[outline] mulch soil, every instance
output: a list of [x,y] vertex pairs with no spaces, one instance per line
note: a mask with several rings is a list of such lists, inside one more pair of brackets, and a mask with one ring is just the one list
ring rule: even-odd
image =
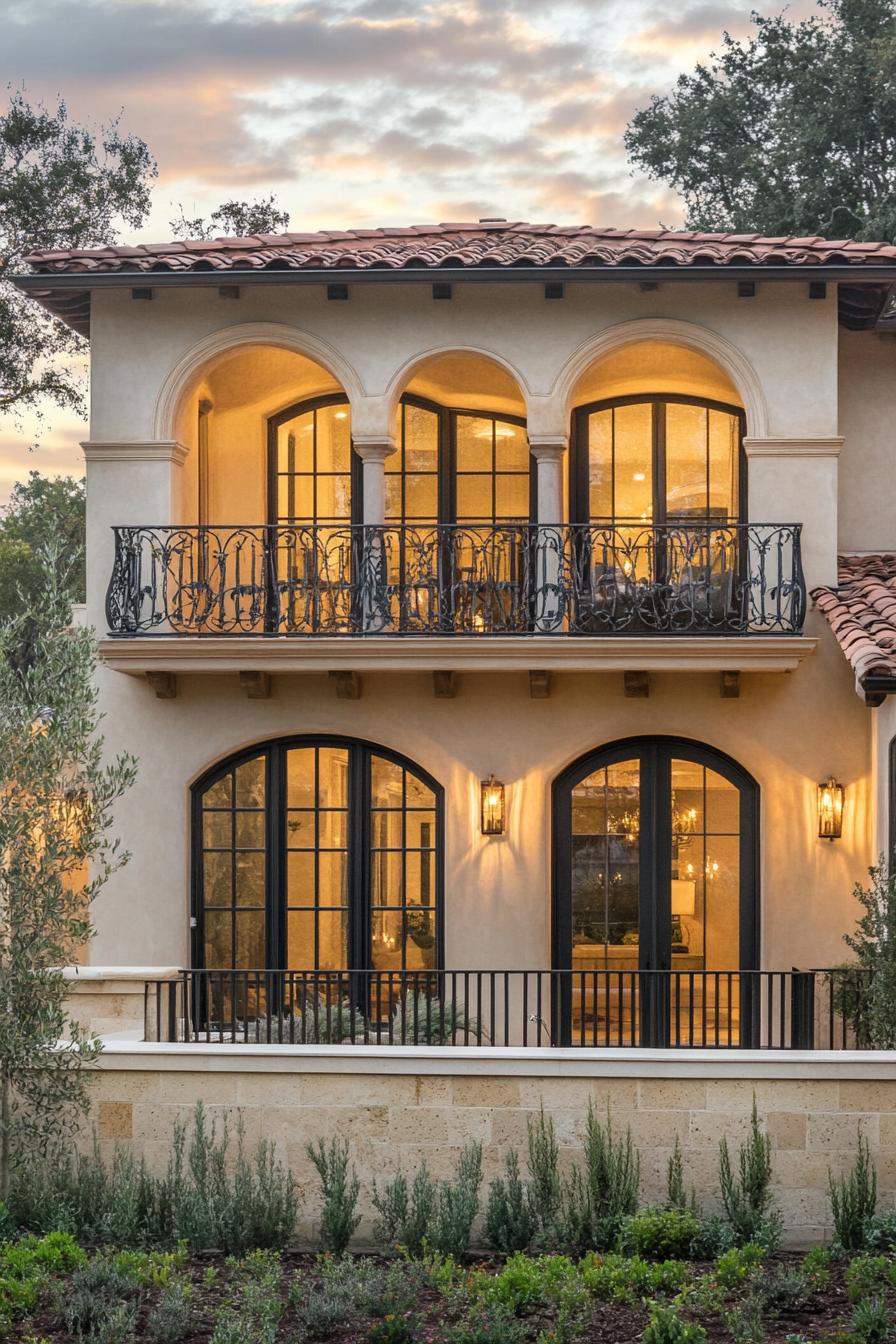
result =
[[[846,1293],[843,1265],[832,1263],[829,1282],[810,1303],[766,1317],[764,1344],[785,1344],[788,1336],[801,1335],[814,1342],[846,1340],[852,1308]],[[216,1314],[227,1299],[236,1273],[232,1262],[219,1253],[191,1254],[184,1271],[194,1285],[191,1307],[192,1331],[181,1344],[208,1344],[214,1329]],[[649,1316],[646,1309],[595,1300],[590,1319],[576,1339],[584,1344],[634,1344],[640,1341]],[[429,1344],[445,1338],[445,1329],[461,1318],[462,1313],[434,1288],[421,1290],[407,1319],[417,1344]],[[304,1338],[294,1306],[287,1301],[287,1290],[297,1276],[315,1277],[315,1255],[288,1251],[282,1254],[284,1308],[277,1339],[293,1344]],[[25,1322],[16,1322],[7,1341],[67,1344],[74,1338],[62,1326],[49,1300]],[[327,1344],[365,1344],[376,1321],[370,1317],[349,1321],[343,1328],[326,1336]],[[731,1344],[731,1335],[717,1315],[693,1315],[706,1330],[708,1344]],[[158,1289],[146,1289],[133,1344],[145,1344],[148,1338],[142,1326],[157,1296]],[[552,1317],[546,1313],[526,1317],[525,1325],[532,1341],[542,1329],[550,1331]],[[763,1262],[764,1273],[775,1265],[800,1263],[800,1256],[781,1253]],[[498,1271],[502,1263],[499,1257],[470,1258],[469,1266]],[[709,1264],[693,1264],[695,1278],[710,1268]],[[886,1292],[891,1307],[896,1314],[896,1290]],[[214,1283],[208,1283],[208,1269],[215,1269]]]

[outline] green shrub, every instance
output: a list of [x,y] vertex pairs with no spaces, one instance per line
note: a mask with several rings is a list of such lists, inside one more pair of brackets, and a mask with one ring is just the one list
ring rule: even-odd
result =
[[417,1171],[410,1186],[401,1172],[381,1189],[374,1179],[371,1198],[380,1218],[374,1229],[375,1238],[386,1247],[401,1247],[410,1255],[418,1257],[424,1254],[437,1200],[437,1188],[425,1161]]
[[343,1138],[333,1137],[327,1146],[322,1139],[307,1146],[307,1152],[318,1173],[321,1185],[322,1207],[319,1235],[322,1249],[334,1255],[343,1255],[361,1219],[356,1210],[360,1189],[360,1182],[353,1167],[349,1170],[349,1150],[347,1141]]
[[774,1203],[771,1187],[772,1168],[770,1139],[760,1128],[755,1098],[752,1107],[750,1136],[739,1149],[738,1176],[733,1173],[727,1141],[723,1139],[720,1146],[719,1165],[720,1193],[726,1219],[731,1227],[736,1246],[754,1242],[764,1245],[769,1251],[774,1250],[780,1240],[781,1220]]
[[153,1344],[178,1344],[191,1333],[191,1314],[192,1292],[190,1282],[179,1278],[172,1278],[165,1283],[157,1301],[148,1314],[145,1326],[146,1338]]
[[380,1217],[375,1232],[388,1246],[401,1246],[410,1256],[421,1257],[428,1251],[461,1259],[468,1249],[473,1224],[479,1207],[479,1189],[481,1182],[481,1144],[469,1144],[461,1151],[452,1179],[435,1182],[424,1162],[410,1186],[402,1173],[381,1188],[374,1182],[371,1199]]
[[30,1312],[36,1307],[42,1290],[52,1276],[71,1271],[87,1263],[87,1256],[67,1233],[55,1232],[41,1238],[31,1235],[0,1245],[0,1336],[10,1319]]
[[892,1319],[885,1303],[881,1297],[865,1298],[855,1306],[851,1322],[852,1334],[858,1344],[883,1344],[892,1338]]
[[491,1181],[485,1216],[485,1235],[487,1243],[494,1249],[505,1254],[527,1250],[532,1244],[538,1228],[538,1220],[531,1191],[521,1179],[518,1154],[510,1149],[505,1160],[505,1176]]
[[480,1274],[470,1281],[470,1296],[515,1316],[526,1316],[552,1305],[556,1307],[577,1305],[585,1299],[585,1290],[573,1261],[563,1256],[543,1256],[532,1258],[518,1252],[509,1258],[500,1273],[494,1276]]
[[667,1190],[667,1208],[675,1210],[690,1210],[696,1214],[696,1196],[693,1186],[688,1194],[685,1188],[682,1151],[679,1137],[676,1133],[672,1153],[667,1164],[666,1186]]
[[546,1116],[542,1105],[537,1118],[530,1118],[527,1123],[531,1202],[543,1242],[552,1232],[560,1209],[562,1196],[562,1185],[559,1173],[559,1152],[552,1117]]
[[414,1335],[409,1322],[402,1316],[388,1315],[369,1329],[367,1336],[368,1344],[414,1344]]
[[869,1250],[885,1252],[893,1252],[896,1248],[896,1211],[884,1214],[878,1214],[871,1219],[868,1225],[866,1235],[866,1245]]
[[459,1260],[463,1258],[469,1247],[473,1224],[479,1209],[479,1194],[482,1172],[482,1146],[477,1142],[465,1146],[458,1159],[453,1178],[440,1182],[429,1245],[438,1253]]
[[110,1257],[110,1262],[113,1268],[143,1286],[163,1287],[168,1284],[177,1270],[182,1269],[186,1261],[186,1244],[184,1243],[174,1252],[127,1249],[113,1253]]
[[274,1253],[259,1249],[237,1263],[235,1277],[228,1297],[219,1310],[212,1338],[212,1344],[257,1344],[275,1344],[282,1307],[280,1288],[282,1274],[278,1256]]
[[686,1259],[691,1257],[700,1234],[700,1223],[695,1213],[689,1208],[672,1207],[667,1209],[644,1209],[626,1219],[622,1226],[620,1239],[623,1248],[645,1259],[655,1260]]
[[859,1130],[857,1156],[852,1170],[844,1176],[836,1178],[828,1171],[829,1195],[836,1240],[839,1246],[847,1252],[864,1249],[877,1205],[877,1182],[875,1169],[871,1160],[869,1143]]
[[524,1344],[530,1337],[526,1326],[516,1318],[500,1308],[477,1306],[472,1309],[463,1320],[450,1330],[447,1337],[451,1344]]
[[630,1129],[621,1139],[614,1138],[609,1112],[605,1126],[597,1122],[589,1101],[584,1150],[584,1167],[574,1169],[561,1188],[561,1208],[557,1228],[560,1249],[575,1254],[582,1254],[589,1250],[607,1250],[616,1247],[624,1220],[636,1211],[640,1175],[638,1157],[632,1143]]
[[873,1295],[877,1294],[894,1280],[894,1267],[890,1259],[884,1255],[872,1255],[865,1253],[855,1257],[848,1265],[845,1274],[845,1283],[849,1300],[855,1304]]
[[659,1296],[673,1296],[684,1287],[690,1276],[689,1266],[683,1262],[672,1261],[649,1263],[638,1258],[611,1253],[606,1255],[594,1255],[583,1259],[579,1268],[583,1284],[591,1294],[601,1300],[633,1304]]
[[704,1344],[707,1334],[700,1325],[683,1321],[675,1308],[654,1303],[651,1307],[649,1322],[642,1336],[642,1344]]
[[91,1344],[118,1344],[118,1340],[127,1340],[136,1318],[139,1286],[132,1278],[118,1271],[105,1259],[98,1258],[74,1272],[70,1280],[56,1289],[56,1310],[69,1332],[77,1339],[89,1340]]
[[179,1122],[174,1125],[172,1154],[166,1174],[156,1179],[126,1151],[118,1148],[107,1166],[96,1145],[90,1154],[74,1155],[59,1150],[15,1169],[9,1207],[18,1226],[36,1231],[62,1229],[91,1244],[121,1247],[172,1246],[185,1239],[192,1247],[241,1254],[254,1247],[280,1249],[292,1238],[301,1204],[293,1176],[276,1161],[271,1145],[260,1142],[251,1161],[244,1151],[242,1126],[238,1124],[235,1160],[231,1163],[227,1124],[218,1138],[214,1122],[209,1126],[201,1102],[195,1109],[190,1130]]
[[766,1254],[766,1248],[756,1243],[746,1243],[745,1245],[731,1248],[718,1257],[713,1268],[713,1277],[726,1292],[740,1288],[761,1264]]
[[748,1283],[746,1290],[738,1301],[722,1313],[722,1319],[734,1344],[765,1344],[767,1337],[764,1316],[764,1298],[760,1287],[755,1279]]

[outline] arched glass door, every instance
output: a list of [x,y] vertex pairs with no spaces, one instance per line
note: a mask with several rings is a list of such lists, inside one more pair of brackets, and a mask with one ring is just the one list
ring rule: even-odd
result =
[[754,782],[733,761],[698,744],[668,739],[633,739],[588,755],[563,774],[555,788],[554,966],[572,975],[561,979],[563,1030],[569,1036],[613,1044],[638,1043],[646,1039],[710,1044],[740,1036],[745,1017],[738,971],[756,968],[758,908],[755,865],[757,795]]

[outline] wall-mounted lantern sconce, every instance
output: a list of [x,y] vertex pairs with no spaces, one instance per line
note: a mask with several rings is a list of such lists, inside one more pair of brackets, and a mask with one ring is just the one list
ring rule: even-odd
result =
[[481,781],[481,833],[486,836],[503,835],[505,828],[505,786],[491,774],[488,779]]
[[842,836],[842,823],[844,787],[831,776],[826,782],[819,783],[817,791],[818,799],[818,838],[832,841]]

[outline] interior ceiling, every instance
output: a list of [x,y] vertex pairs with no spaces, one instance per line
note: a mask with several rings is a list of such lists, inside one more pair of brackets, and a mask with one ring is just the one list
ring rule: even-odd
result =
[[406,387],[406,392],[447,405],[479,410],[487,410],[522,416],[526,414],[525,402],[516,382],[501,365],[485,357],[465,352],[457,352],[434,356],[419,368]]
[[706,356],[680,346],[653,341],[626,346],[595,362],[580,379],[574,390],[574,402],[578,404],[641,393],[672,393],[706,398],[742,406],[742,400],[728,376]]

